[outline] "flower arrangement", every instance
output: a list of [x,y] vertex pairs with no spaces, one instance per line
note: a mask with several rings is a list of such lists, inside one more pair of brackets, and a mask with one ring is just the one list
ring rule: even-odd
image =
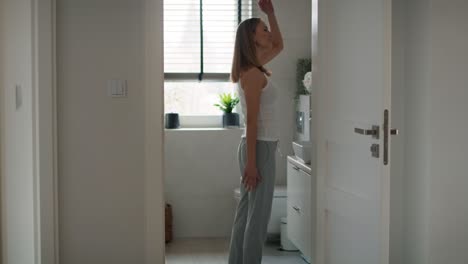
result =
[[311,71],[311,59],[307,58],[301,58],[303,59],[298,59],[296,67],[296,77],[297,81],[296,94],[296,100],[298,100],[300,95],[306,95],[310,94],[309,90],[305,86],[304,80],[306,79],[305,76],[307,73]]
[[310,70],[309,72],[307,72],[304,76],[304,80],[303,78],[302,82],[308,93],[309,94],[311,93],[312,77]]

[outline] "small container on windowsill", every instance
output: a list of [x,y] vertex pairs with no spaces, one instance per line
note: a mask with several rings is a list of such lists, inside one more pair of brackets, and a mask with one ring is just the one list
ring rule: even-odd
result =
[[223,127],[226,128],[238,128],[239,126],[239,114],[237,113],[224,113],[223,116],[222,120],[223,122]]
[[176,129],[180,127],[179,116],[179,114],[177,113],[166,113],[165,116],[165,128],[168,129]]

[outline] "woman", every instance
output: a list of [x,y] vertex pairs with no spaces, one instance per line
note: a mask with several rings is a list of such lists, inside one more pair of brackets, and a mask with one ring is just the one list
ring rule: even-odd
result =
[[229,264],[261,264],[263,246],[266,239],[267,228],[270,217],[275,181],[275,157],[278,140],[274,111],[275,90],[272,83],[268,78],[272,74],[263,67],[283,50],[283,43],[271,0],[260,0],[258,3],[261,10],[268,16],[268,20],[271,27],[271,33],[263,21],[258,18],[248,19],[239,24],[236,35],[234,55],[231,76],[232,82],[237,83],[243,116],[246,121],[246,128],[239,144],[238,155],[242,178],[240,192],[241,198],[237,208],[232,231],[229,252]]

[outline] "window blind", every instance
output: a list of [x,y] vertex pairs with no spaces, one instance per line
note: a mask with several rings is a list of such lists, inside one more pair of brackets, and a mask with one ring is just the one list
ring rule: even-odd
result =
[[258,12],[257,1],[253,0],[164,0],[164,68],[166,79],[228,79],[231,68],[235,36],[238,23],[245,19],[256,16]]

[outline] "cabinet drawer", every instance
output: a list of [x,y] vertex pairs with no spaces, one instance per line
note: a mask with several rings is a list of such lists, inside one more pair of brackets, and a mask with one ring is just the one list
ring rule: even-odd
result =
[[304,224],[305,218],[303,212],[298,212],[298,210],[294,208],[297,207],[293,202],[292,204],[288,205],[287,214],[287,233],[290,240],[299,250],[303,251],[305,246],[304,239],[305,239],[304,234]]
[[287,173],[287,191],[288,195],[287,202],[287,221],[288,219],[287,230],[288,236],[291,241],[299,250],[303,251],[305,246],[304,239],[305,214],[304,199],[304,187],[306,183],[306,178],[299,168],[288,162]]
[[312,231],[315,227],[315,213],[313,214],[311,209],[311,205],[315,203],[315,199],[312,199],[312,193],[311,188],[316,189],[312,185],[312,177],[304,171],[301,171],[301,174],[304,178],[304,186],[301,200],[304,207],[303,214],[301,215],[302,219],[301,223],[303,228],[302,232],[303,240],[303,248],[301,251],[308,262],[312,264],[311,257],[314,251],[313,246],[313,239],[315,239],[315,235]]

